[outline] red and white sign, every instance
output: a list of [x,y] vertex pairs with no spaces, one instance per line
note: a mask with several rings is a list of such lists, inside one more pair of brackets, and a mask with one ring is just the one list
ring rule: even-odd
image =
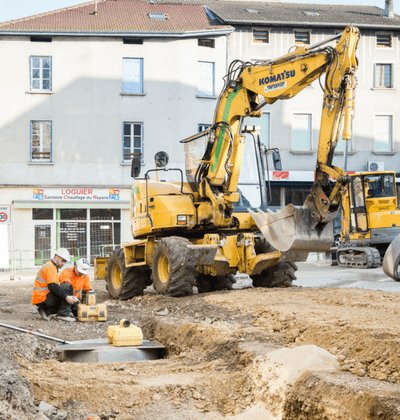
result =
[[2,225],[9,224],[11,220],[11,206],[9,205],[0,205],[0,225]]

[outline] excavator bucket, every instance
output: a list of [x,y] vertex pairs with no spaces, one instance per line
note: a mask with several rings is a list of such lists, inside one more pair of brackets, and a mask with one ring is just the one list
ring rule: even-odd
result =
[[400,282],[399,272],[400,256],[400,235],[398,235],[391,243],[387,249],[384,256],[383,261],[383,270],[386,275],[390,277],[395,281]]
[[259,209],[257,214],[249,208],[248,210],[257,225],[269,243],[279,251],[327,252],[331,247],[334,241],[333,228],[333,221],[323,225],[322,227],[315,223],[311,216],[312,210],[306,206],[301,207],[290,204],[275,213],[265,213]]

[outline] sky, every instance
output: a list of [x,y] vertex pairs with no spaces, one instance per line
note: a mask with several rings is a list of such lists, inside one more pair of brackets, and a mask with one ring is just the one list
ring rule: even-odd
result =
[[[87,2],[87,0],[0,0],[0,22],[4,22],[43,13]],[[281,0],[280,2],[295,3],[331,4],[332,5],[337,4],[360,5],[377,6],[384,9],[385,5],[385,0],[312,0],[308,1],[304,0]],[[394,13],[399,14],[400,16],[400,0],[394,0]]]

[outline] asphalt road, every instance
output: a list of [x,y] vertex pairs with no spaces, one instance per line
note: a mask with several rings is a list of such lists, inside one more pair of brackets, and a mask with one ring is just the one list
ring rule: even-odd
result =
[[296,274],[297,278],[296,285],[303,287],[319,287],[342,288],[357,288],[383,291],[387,292],[400,293],[400,283],[393,280],[384,274],[382,267],[370,269],[348,268],[336,266],[332,266],[328,263],[324,262],[306,262],[297,264],[299,268]]

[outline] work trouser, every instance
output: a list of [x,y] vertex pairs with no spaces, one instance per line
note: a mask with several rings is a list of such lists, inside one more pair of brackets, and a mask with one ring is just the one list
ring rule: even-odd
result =
[[[52,314],[56,314],[68,317],[71,311],[71,306],[65,299],[58,296],[54,294],[50,291],[46,296],[46,300],[36,305],[40,308],[43,308],[47,316]],[[67,295],[73,296],[73,286],[69,283],[65,283],[60,286],[63,290],[63,291],[67,291]]]

